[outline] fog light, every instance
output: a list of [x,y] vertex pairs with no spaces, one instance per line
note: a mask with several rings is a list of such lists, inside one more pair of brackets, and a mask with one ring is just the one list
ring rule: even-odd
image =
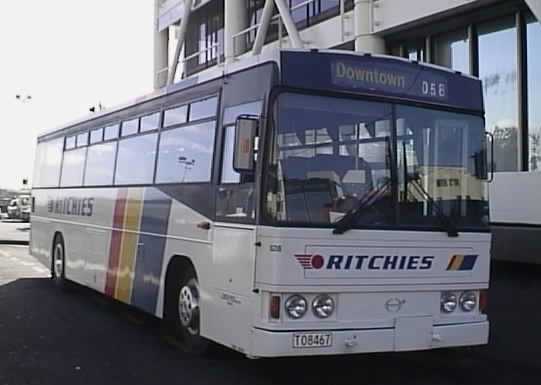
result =
[[466,291],[460,296],[460,300],[459,301],[461,309],[466,312],[470,312],[474,310],[477,306],[477,297],[475,292],[471,291]]
[[457,300],[457,296],[453,293],[447,292],[446,293],[442,293],[441,298],[441,311],[448,314],[453,312],[455,311],[458,304]]
[[333,314],[335,306],[334,301],[332,297],[326,294],[320,295],[315,298],[312,303],[312,309],[315,316],[319,318],[327,318]]
[[293,295],[286,300],[285,307],[286,311],[289,317],[294,319],[298,319],[304,316],[307,310],[307,302],[305,298],[299,295]]

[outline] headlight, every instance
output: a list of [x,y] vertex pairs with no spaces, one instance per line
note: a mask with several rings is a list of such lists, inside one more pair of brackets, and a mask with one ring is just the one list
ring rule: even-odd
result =
[[474,310],[477,306],[477,297],[475,292],[471,291],[466,291],[460,296],[460,300],[459,301],[461,309],[466,312],[470,312]]
[[333,298],[326,294],[323,295],[320,295],[315,298],[312,303],[312,309],[315,316],[319,318],[327,318],[333,314],[335,306]]
[[307,310],[307,302],[305,298],[299,295],[293,295],[288,298],[285,304],[285,308],[287,313],[290,317],[294,319],[298,319],[304,316]]
[[441,300],[441,311],[448,314],[454,312],[457,306],[457,297],[454,293],[446,292],[447,293],[442,293]]

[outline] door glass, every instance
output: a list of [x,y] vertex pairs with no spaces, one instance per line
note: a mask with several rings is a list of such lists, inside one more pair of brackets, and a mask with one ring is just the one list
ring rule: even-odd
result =
[[235,122],[238,117],[242,115],[260,115],[263,105],[262,101],[255,101],[225,108],[224,113],[224,124],[230,124],[224,130],[222,153],[222,161],[220,179],[220,184],[217,191],[217,216],[222,218],[227,221],[244,222],[251,223],[255,218],[255,212],[256,204],[255,199],[254,176],[254,172],[247,172],[239,173],[233,169],[233,158],[235,134]]

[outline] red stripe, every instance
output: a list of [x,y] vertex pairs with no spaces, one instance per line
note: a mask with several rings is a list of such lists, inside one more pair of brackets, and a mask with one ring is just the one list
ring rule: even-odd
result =
[[105,295],[114,296],[116,287],[117,275],[120,257],[120,249],[121,245],[122,231],[117,229],[123,229],[124,225],[124,215],[126,206],[127,189],[119,190],[114,210],[113,225],[114,230],[112,231],[109,258],[109,263],[107,273],[105,289]]

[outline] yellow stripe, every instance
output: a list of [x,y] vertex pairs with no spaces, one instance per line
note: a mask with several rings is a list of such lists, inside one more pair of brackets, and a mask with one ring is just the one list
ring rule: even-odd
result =
[[135,233],[123,231],[122,237],[118,275],[115,294],[115,298],[126,303],[130,303],[134,276],[135,263],[141,218],[143,203],[142,201],[143,189],[129,189],[128,194],[124,222],[124,229]]
[[464,259],[464,256],[462,255],[455,255],[454,258],[454,260],[451,267],[451,270],[455,271],[460,269]]

